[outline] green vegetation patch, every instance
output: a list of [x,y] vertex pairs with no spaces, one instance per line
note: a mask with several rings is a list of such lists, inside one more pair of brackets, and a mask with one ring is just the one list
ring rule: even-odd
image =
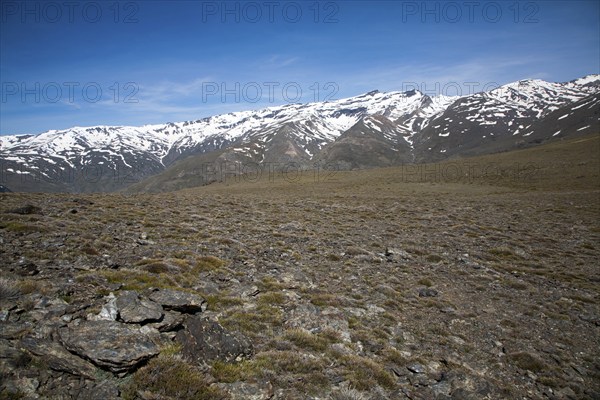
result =
[[352,387],[364,391],[372,389],[377,384],[388,389],[393,389],[395,386],[395,380],[393,376],[383,368],[384,367],[372,360],[364,357],[353,355],[344,355],[342,358],[342,362],[346,369],[347,370],[346,377],[350,382]]
[[292,329],[285,332],[284,337],[287,340],[293,343],[300,348],[317,352],[324,352],[330,343],[330,339],[329,341],[328,338],[313,334],[310,332],[303,329]]

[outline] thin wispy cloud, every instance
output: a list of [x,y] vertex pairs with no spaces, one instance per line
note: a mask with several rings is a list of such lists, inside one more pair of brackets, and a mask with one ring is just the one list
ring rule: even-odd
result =
[[270,68],[274,69],[283,68],[294,64],[300,59],[297,57],[287,57],[279,55],[274,55],[269,58],[262,64],[264,68]]
[[214,82],[216,79],[210,76],[205,76],[207,77],[196,78],[190,81],[180,82],[166,81],[162,81],[155,84],[142,84],[138,85],[139,89],[139,97],[145,99],[159,99],[166,101],[176,99],[183,97],[197,96],[202,93],[203,88],[210,82]]

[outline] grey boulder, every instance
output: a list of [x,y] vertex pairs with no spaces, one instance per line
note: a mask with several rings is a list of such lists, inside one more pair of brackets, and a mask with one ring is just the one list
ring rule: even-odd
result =
[[133,369],[141,363],[159,354],[159,349],[149,336],[142,333],[139,328],[113,321],[82,321],[77,324],[72,324],[59,330],[59,337],[64,347],[71,352],[90,361],[100,367],[116,373],[126,372]]

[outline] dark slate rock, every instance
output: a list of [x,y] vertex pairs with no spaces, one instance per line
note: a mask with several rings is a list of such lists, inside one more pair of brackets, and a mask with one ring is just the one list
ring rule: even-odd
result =
[[65,372],[77,376],[81,376],[90,379],[94,379],[96,368],[90,363],[70,353],[62,347],[59,343],[48,340],[31,337],[25,337],[21,342],[22,347],[31,353],[42,358],[49,368],[58,371]]
[[140,298],[136,291],[124,291],[118,294],[116,301],[116,306],[121,320],[127,323],[140,323],[158,321],[164,316],[163,308],[155,302]]
[[101,321],[83,321],[78,324],[73,324],[58,331],[60,339],[66,349],[79,356],[86,359],[103,368],[118,373],[129,371],[148,359],[159,354],[159,348],[149,337],[133,326],[113,321],[99,320]]
[[238,361],[251,356],[253,352],[253,348],[250,342],[246,337],[239,333],[228,332],[218,323],[207,318],[193,317],[189,317],[184,324],[185,329],[178,332],[176,336],[176,340],[183,345],[182,353],[185,358],[192,362],[200,364],[216,360],[228,362]]
[[199,296],[191,293],[168,289],[161,289],[150,294],[149,299],[163,306],[167,310],[173,310],[185,313],[195,313],[200,312],[206,309],[206,300]]
[[161,332],[168,332],[173,331],[181,327],[185,319],[184,315],[175,311],[171,311],[165,313],[163,317],[160,321],[148,324],[149,326],[156,329]]

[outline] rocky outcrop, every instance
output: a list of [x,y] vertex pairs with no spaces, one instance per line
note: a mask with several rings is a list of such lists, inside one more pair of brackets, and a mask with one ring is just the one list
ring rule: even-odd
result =
[[72,375],[79,376],[89,379],[94,379],[96,368],[90,363],[70,353],[62,346],[58,343],[47,339],[40,339],[30,336],[24,338],[21,342],[21,346],[32,354],[42,357],[47,364],[49,368],[58,371],[66,372]]
[[[229,362],[250,356],[252,352],[252,343],[241,334],[229,332],[216,322],[197,314],[206,309],[206,301],[200,296],[187,292],[170,289],[156,289],[147,296],[135,290],[121,290],[88,304],[70,305],[60,299],[36,295],[31,296],[32,310],[28,311],[11,305],[23,295],[11,280],[5,280],[1,284],[2,319],[0,323],[0,373],[4,381],[0,385],[0,396],[27,396],[38,399],[40,394],[49,397],[99,399],[121,399],[119,378],[131,374],[160,354],[162,348],[176,341],[181,344],[181,353],[186,360],[195,364],[201,364],[215,360]],[[32,378],[17,371],[27,371],[33,360],[49,370],[41,377]]]
[[139,328],[112,321],[82,321],[59,330],[60,340],[66,349],[79,356],[92,362],[100,367],[116,373],[127,372],[146,360],[159,354],[159,347],[152,341],[150,337],[142,333]]

